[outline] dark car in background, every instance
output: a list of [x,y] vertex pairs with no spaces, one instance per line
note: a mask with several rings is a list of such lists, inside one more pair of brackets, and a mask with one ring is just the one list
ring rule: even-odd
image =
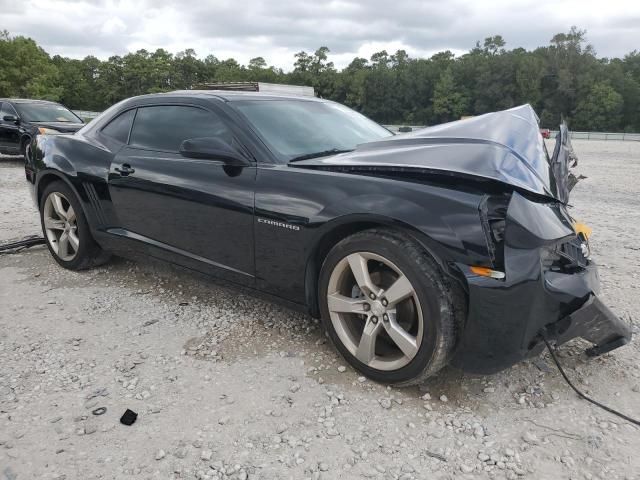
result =
[[39,134],[73,133],[84,126],[84,122],[70,110],[58,103],[42,100],[18,99],[0,99],[0,153],[10,155],[24,155],[27,147],[33,138]]
[[600,301],[596,265],[590,260],[588,230],[573,219],[568,209],[571,165],[576,163],[566,126],[562,125],[554,151],[549,155],[539,131],[537,116],[529,105],[393,136],[389,131],[347,107],[318,98],[222,91],[189,91],[135,97],[116,104],[74,135],[38,135],[28,152],[25,168],[51,255],[62,267],[77,270],[101,264],[113,252],[128,256],[151,256],[250,288],[319,317],[341,354],[359,371],[377,381],[405,385],[423,380],[448,363],[474,373],[492,373],[542,351],[545,338],[560,343],[581,336],[596,345],[589,352],[597,355],[628,343],[631,329]]

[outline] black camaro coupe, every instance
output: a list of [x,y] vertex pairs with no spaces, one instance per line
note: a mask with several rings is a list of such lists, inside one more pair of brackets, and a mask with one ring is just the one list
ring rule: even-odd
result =
[[111,253],[152,256],[248,287],[319,316],[340,353],[359,371],[377,381],[395,384],[416,383],[449,364],[470,372],[493,373],[541,351],[545,338],[560,343],[579,336],[593,343],[590,355],[605,353],[630,341],[631,330],[598,299],[599,282],[596,267],[589,258],[588,228],[571,218],[566,202],[574,180],[568,168],[575,161],[566,128],[562,127],[550,156],[539,131],[537,117],[529,105],[441,125],[398,136],[342,105],[315,98],[222,91],[184,91],[131,98],[115,105],[75,134],[36,136],[26,158],[26,174],[41,215],[43,229],[51,255],[65,268],[82,269],[103,263]]

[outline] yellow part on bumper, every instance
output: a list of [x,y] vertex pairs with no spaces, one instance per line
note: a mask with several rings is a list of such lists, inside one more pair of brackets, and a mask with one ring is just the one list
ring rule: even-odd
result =
[[592,228],[581,222],[575,222],[573,226],[575,231],[579,236],[581,233],[583,237],[588,240],[592,233]]

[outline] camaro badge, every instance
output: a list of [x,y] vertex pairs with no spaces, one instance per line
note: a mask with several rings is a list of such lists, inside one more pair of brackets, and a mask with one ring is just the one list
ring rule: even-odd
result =
[[293,225],[283,222],[261,218],[257,218],[258,223],[262,223],[270,225],[288,229],[295,231],[299,231],[301,227],[294,225]]

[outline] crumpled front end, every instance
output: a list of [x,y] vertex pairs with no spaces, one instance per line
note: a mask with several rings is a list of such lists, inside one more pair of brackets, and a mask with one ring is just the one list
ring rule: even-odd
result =
[[513,193],[510,197],[490,200],[484,207],[483,221],[495,268],[505,272],[504,278],[493,278],[477,275],[467,266],[457,265],[467,279],[469,299],[468,315],[452,365],[476,373],[492,373],[508,367],[527,357],[538,354],[544,346],[543,336],[560,344],[579,336],[595,344],[587,353],[593,355],[601,354],[628,343],[631,338],[631,328],[600,301],[598,294],[600,289],[597,267],[589,258],[588,241],[582,234],[576,233],[573,220],[568,214],[565,206],[557,202],[544,203]]

